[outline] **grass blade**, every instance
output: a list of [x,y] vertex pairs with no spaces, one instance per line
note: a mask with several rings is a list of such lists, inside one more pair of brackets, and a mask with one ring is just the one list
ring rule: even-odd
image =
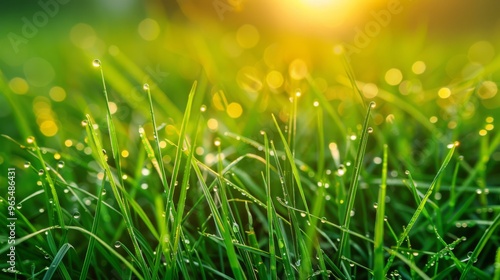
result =
[[[43,278],[45,280],[51,279],[57,269],[63,258],[69,249],[73,248],[73,246],[68,243],[65,243],[59,250],[57,254],[55,256],[49,268]],[[70,275],[66,275],[67,278]]]
[[495,267],[494,280],[500,280],[500,248],[498,248],[495,260]]
[[416,210],[413,215],[408,224],[405,228],[404,231],[399,238],[396,245],[395,249],[391,251],[391,255],[387,262],[384,270],[384,274],[388,274],[387,273],[391,266],[395,256],[395,254],[403,242],[407,237],[424,208],[427,201],[433,192],[435,186],[441,175],[447,166],[453,155],[455,149],[458,145],[458,142],[448,145],[449,151],[442,164],[430,186],[425,195],[422,199]]
[[267,203],[267,218],[269,235],[268,240],[269,244],[270,264],[270,279],[277,279],[276,255],[275,250],[274,238],[273,215],[274,208],[272,200],[271,190],[270,165],[270,152],[269,147],[268,138],[267,134],[263,131],[260,132],[264,136],[265,152],[265,160],[266,164],[265,169],[265,177],[264,175]]
[[384,272],[384,241],[384,230],[385,208],[386,191],[387,183],[387,162],[388,146],[384,144],[383,158],[382,175],[382,179],[378,195],[377,209],[374,234],[374,279],[382,279],[385,277]]
[[[468,275],[470,271],[478,257],[481,252],[486,245],[489,240],[495,233],[496,229],[500,224],[500,214],[498,215],[497,215],[492,224],[487,228],[476,246],[469,259],[465,267],[460,279],[462,280],[464,279],[468,279]],[[499,270],[497,266],[495,273]]]
[[231,230],[229,225],[227,219],[222,217],[214,200],[211,195],[210,190],[206,184],[202,174],[198,166],[197,161],[193,158],[191,163],[194,170],[198,178],[200,183],[206,199],[209,205],[210,210],[213,216],[217,226],[223,238],[228,259],[232,270],[234,274],[235,278],[239,280],[246,279],[238,259],[238,255],[236,253],[230,232]]
[[[368,127],[369,120],[371,109],[375,107],[375,102],[371,102],[368,107],[366,115],[364,120],[363,127],[361,133],[361,138],[358,147],[354,169],[352,175],[347,203],[345,213],[343,220],[343,226],[345,229],[349,229],[351,214],[353,207],[359,181],[360,172],[364,157],[367,142],[368,134],[371,133],[371,128]],[[348,237],[347,232],[343,231],[341,236],[338,254],[337,257],[337,262],[340,263],[342,255],[343,256],[349,257],[348,244]]]
[[[92,260],[94,252],[95,240],[92,236],[90,238],[86,253],[82,270],[81,269],[80,280],[82,280],[87,279],[87,275],[91,260]],[[102,183],[101,187],[98,191],[98,198],[93,222],[91,230],[91,233],[96,234],[100,219],[101,219],[100,215],[102,202],[102,191],[104,187],[106,181],[106,177],[104,177],[102,181]]]

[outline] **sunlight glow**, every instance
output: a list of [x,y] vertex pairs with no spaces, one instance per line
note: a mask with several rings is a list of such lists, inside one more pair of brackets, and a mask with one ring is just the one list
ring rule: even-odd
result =
[[343,25],[344,23],[353,21],[357,17],[356,12],[357,11],[369,8],[372,4],[381,0],[292,0],[278,0],[273,3],[274,18],[279,22],[294,30],[301,30],[307,32],[317,32],[335,29]]

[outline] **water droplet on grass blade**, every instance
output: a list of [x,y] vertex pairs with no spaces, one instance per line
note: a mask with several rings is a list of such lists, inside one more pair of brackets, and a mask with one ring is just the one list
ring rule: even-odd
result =
[[346,169],[344,165],[342,164],[341,164],[338,169],[337,171],[337,175],[340,177],[344,176],[346,172]]
[[214,144],[217,148],[218,147],[222,144],[221,143],[220,139],[216,138],[218,139],[215,139]]
[[369,104],[369,105],[371,108],[375,108],[376,106],[376,102],[375,101],[371,101]]
[[101,61],[98,59],[94,59],[92,63],[93,67],[100,67],[101,65]]
[[75,211],[73,214],[73,218],[75,219],[79,219],[81,215],[78,211]]
[[116,241],[114,245],[115,248],[120,248],[121,246],[121,242],[120,241]]
[[28,161],[27,160],[24,164],[24,168],[29,168],[31,165],[32,164]]
[[202,105],[200,108],[201,113],[202,112],[205,112],[207,110],[207,106],[206,105]]
[[27,141],[28,144],[31,144],[35,142],[35,138],[33,136],[29,136],[26,141]]
[[373,131],[373,128],[372,127],[368,127],[367,130],[367,131],[370,135]]
[[105,149],[102,149],[102,153],[105,161],[108,161],[108,158],[107,153]]
[[233,224],[233,232],[238,233],[239,231],[239,226],[235,221]]
[[44,169],[39,169],[38,174],[40,176],[42,176],[44,173]]
[[150,90],[150,87],[148,83],[146,83],[143,85],[143,89],[146,91]]
[[88,121],[86,120],[82,120],[81,122],[81,126],[84,127],[86,127],[88,125]]
[[59,167],[57,168],[61,168],[60,169],[64,167],[65,164],[64,161],[59,161],[57,166]]

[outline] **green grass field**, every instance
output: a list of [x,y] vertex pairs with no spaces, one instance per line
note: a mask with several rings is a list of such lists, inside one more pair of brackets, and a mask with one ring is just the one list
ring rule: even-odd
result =
[[[439,21],[440,5],[431,8],[429,3],[366,1],[349,6],[330,6],[333,1],[297,2],[296,10],[262,2],[216,1],[206,3],[185,1],[174,4],[94,1],[86,5],[53,0],[23,8],[2,4],[0,47],[0,218],[5,225],[0,231],[0,279],[493,279],[500,280],[500,136],[499,132],[500,31],[498,19],[492,26],[489,11],[499,5],[462,7],[460,3]],[[342,24],[327,25],[334,11],[345,18]],[[422,11],[432,11],[428,15],[428,21],[421,20]]]

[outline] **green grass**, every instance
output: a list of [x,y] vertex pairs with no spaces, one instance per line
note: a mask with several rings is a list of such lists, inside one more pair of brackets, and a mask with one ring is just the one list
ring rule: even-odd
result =
[[[278,102],[274,113],[268,112],[256,120],[247,120],[251,127],[238,128],[244,124],[220,115],[207,104],[209,84],[202,75],[186,91],[183,108],[178,110],[157,85],[144,84],[145,101],[137,111],[142,123],[120,120],[112,111],[113,98],[106,86],[125,87],[116,66],[103,64],[94,60],[100,75],[102,94],[99,105],[105,113],[97,118],[88,112],[74,135],[66,137],[84,145],[84,149],[47,147],[31,136],[30,120],[15,105],[19,130],[28,137],[25,142],[3,134],[2,141],[11,155],[7,164],[16,168],[19,177],[16,239],[18,277],[32,279],[112,279],[385,279],[488,279],[500,277],[498,227],[500,223],[499,189],[492,178],[498,165],[491,161],[500,144],[500,135],[492,133],[485,137],[469,136],[470,125],[453,133],[428,121],[428,116],[416,105],[395,95],[390,89],[379,91],[377,108],[363,99],[352,70],[348,70],[345,87],[355,92],[347,119],[339,114],[335,104],[324,97],[312,76],[307,77],[299,95],[295,90]],[[388,104],[393,106],[390,112],[409,117],[398,119],[391,125],[376,123],[376,116],[386,112]],[[132,76],[142,76],[132,63],[120,55],[115,62]],[[226,132],[207,129],[207,120],[219,117],[219,124]],[[2,193],[0,219],[7,220],[7,199]],[[6,235],[2,232],[0,252],[4,256],[9,249]],[[258,116],[259,109],[246,106],[249,115]],[[0,86],[11,96],[3,76]],[[409,129],[410,124],[424,136]],[[475,143],[462,142],[462,137]],[[15,104],[14,96],[8,102]]]

